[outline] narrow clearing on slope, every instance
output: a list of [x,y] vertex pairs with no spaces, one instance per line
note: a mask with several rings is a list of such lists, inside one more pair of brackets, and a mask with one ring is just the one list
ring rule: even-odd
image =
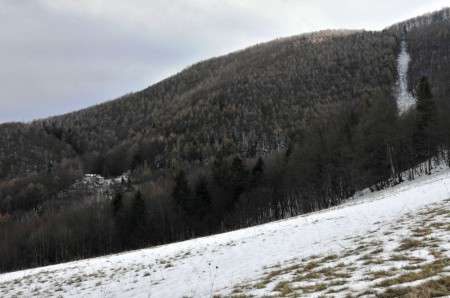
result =
[[408,90],[408,79],[407,74],[409,66],[410,58],[409,54],[407,51],[407,44],[405,40],[402,40],[400,46],[400,51],[397,58],[397,63],[398,79],[396,83],[396,91],[397,103],[399,110],[400,114],[405,112],[411,108],[415,104],[415,100],[411,93]]

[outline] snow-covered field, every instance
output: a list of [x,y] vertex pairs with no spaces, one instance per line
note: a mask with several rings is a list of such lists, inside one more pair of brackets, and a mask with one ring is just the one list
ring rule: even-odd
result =
[[450,172],[445,170],[392,188],[352,200],[343,205],[327,210],[242,230],[143,250],[0,275],[0,297],[181,297],[262,296],[273,296],[326,297],[364,294],[368,297],[388,291],[395,292],[399,286],[414,286],[450,274]]

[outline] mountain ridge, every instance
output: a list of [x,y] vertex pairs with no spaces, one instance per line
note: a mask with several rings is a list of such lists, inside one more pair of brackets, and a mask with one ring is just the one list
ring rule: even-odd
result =
[[422,15],[405,20],[394,24],[385,28],[384,30],[403,30],[410,31],[413,29],[419,28],[422,26],[427,26],[435,24],[450,19],[450,7],[443,7],[442,9],[435,11],[426,13]]

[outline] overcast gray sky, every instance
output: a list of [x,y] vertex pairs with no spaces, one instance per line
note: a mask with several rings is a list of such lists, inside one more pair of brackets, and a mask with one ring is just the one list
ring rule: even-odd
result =
[[187,66],[204,59],[221,55],[261,42],[297,34],[325,29],[357,29],[380,30],[394,23],[450,5],[450,0],[381,0],[377,1],[331,0],[306,1],[302,0],[115,0],[0,0],[0,123],[10,121],[27,121],[68,112],[109,100],[130,92],[140,90],[180,71]]

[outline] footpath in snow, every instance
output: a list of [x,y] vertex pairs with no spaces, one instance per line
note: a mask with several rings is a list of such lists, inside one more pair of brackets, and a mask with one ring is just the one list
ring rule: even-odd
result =
[[414,272],[418,272],[430,264],[442,260],[440,270],[417,277],[401,280],[409,286],[424,282],[450,271],[449,257],[450,211],[450,172],[446,170],[350,201],[342,205],[326,210],[285,220],[227,233],[143,250],[0,275],[0,297],[7,297],[176,297],[211,297],[215,295],[230,296],[235,295],[272,296],[277,297],[296,293],[301,296],[318,295],[343,297],[348,294],[365,293],[370,296],[395,286],[408,268]]

